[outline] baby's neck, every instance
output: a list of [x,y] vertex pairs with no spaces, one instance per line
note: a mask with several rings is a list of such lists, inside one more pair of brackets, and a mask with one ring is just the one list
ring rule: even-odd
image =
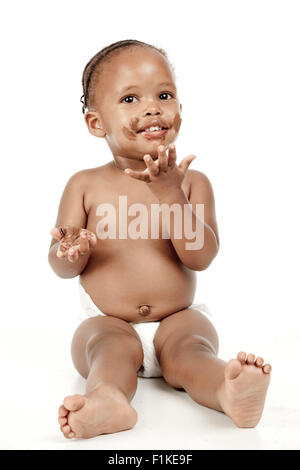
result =
[[143,171],[147,168],[145,163],[143,160],[139,160],[131,158],[124,157],[118,156],[114,156],[113,167],[114,165],[117,170],[123,171],[127,168],[137,171]]

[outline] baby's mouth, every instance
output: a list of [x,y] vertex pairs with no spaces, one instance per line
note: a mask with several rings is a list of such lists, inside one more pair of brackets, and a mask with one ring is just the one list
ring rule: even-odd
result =
[[147,128],[142,129],[137,132],[138,133],[142,135],[147,137],[151,137],[155,138],[160,137],[166,134],[169,128],[168,127],[156,126],[152,126]]
[[149,131],[151,132],[163,130],[167,130],[168,129],[167,127],[157,126],[151,126],[146,128],[145,128],[138,131],[137,133],[144,132],[149,132]]

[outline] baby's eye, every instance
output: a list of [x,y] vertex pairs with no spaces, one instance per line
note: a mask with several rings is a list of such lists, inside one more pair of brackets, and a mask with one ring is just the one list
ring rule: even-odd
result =
[[[137,98],[136,97],[132,95],[129,95],[127,96],[120,101],[122,102],[131,103],[135,102],[132,100]],[[159,97],[163,100],[168,100],[167,95],[169,95],[171,99],[172,97],[172,95],[170,93],[164,92],[159,95]],[[162,97],[164,98],[161,98]]]
[[[172,99],[172,95],[169,93],[166,92],[162,93],[158,96],[162,97],[160,96],[164,96],[169,95]],[[166,98],[161,98],[164,99],[168,99]]]
[[[127,100],[130,98],[136,98],[132,95],[130,95],[126,97],[122,100],[123,103],[126,99]],[[126,101],[126,103],[131,103],[134,101]]]

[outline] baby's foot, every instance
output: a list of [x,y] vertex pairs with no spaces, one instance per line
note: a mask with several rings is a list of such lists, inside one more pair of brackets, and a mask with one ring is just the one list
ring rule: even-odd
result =
[[270,380],[271,364],[264,365],[264,360],[260,357],[255,358],[254,354],[247,354],[244,352],[239,352],[236,359],[230,360],[226,365],[224,373],[225,377],[218,394],[220,403],[224,411],[233,421],[238,427],[245,428],[251,428],[257,425],[261,417],[263,411],[266,393],[269,385]]
[[65,397],[63,404],[59,409],[59,416],[58,420],[62,432],[66,438],[89,438],[104,434],[115,433],[132,428],[137,423],[137,413],[131,406],[123,393],[115,387],[102,384],[96,389],[85,395],[76,395]]

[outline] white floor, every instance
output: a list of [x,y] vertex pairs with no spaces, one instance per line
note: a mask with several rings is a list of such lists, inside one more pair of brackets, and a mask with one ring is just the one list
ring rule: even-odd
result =
[[[256,429],[239,429],[234,426],[229,418],[220,413],[198,405],[185,392],[172,389],[163,379],[139,379],[137,392],[132,403],[138,413],[138,424],[131,430],[110,435],[104,435],[88,440],[67,440],[61,435],[57,421],[57,410],[65,395],[84,392],[84,380],[79,377],[72,364],[70,354],[70,344],[72,332],[66,333],[65,326],[59,331],[47,327],[29,328],[10,327],[1,329],[2,391],[0,405],[1,420],[0,441],[0,449],[108,449],[208,449],[300,449],[299,423],[300,425],[298,369],[294,369],[292,363],[297,364],[295,355],[287,367],[286,358],[278,355],[262,419]],[[281,351],[288,351],[292,343],[296,344],[296,336],[280,346]]]

